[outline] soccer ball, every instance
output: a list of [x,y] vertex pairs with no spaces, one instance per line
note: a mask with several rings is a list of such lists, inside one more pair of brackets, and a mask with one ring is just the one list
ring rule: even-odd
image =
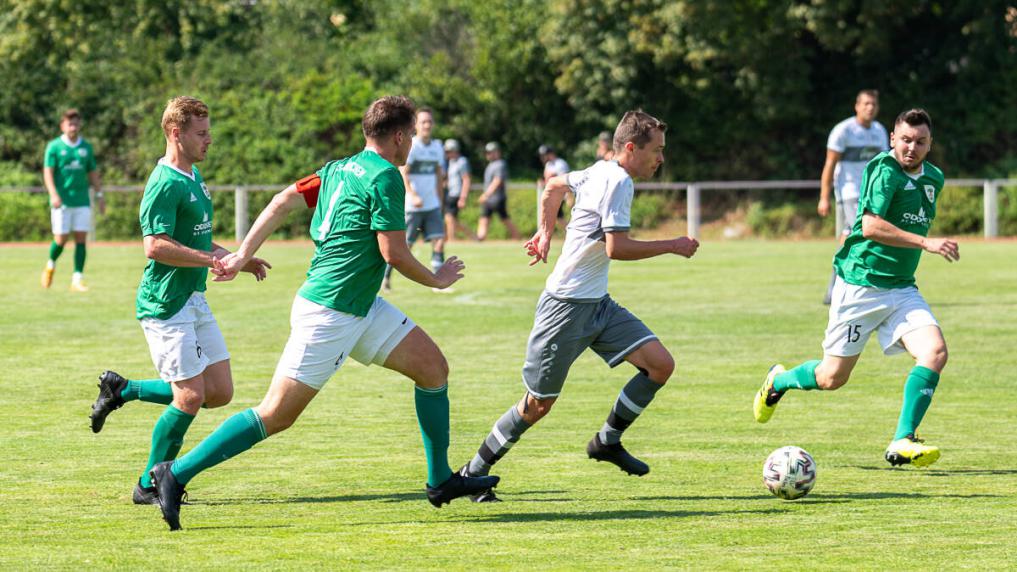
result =
[[794,500],[805,496],[812,490],[816,479],[816,463],[810,454],[801,448],[794,446],[786,446],[773,451],[767,458],[763,467],[763,482],[773,495],[785,500]]

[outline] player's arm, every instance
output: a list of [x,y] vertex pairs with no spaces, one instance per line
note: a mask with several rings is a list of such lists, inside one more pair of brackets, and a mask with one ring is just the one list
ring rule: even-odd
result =
[[311,175],[287,187],[275,195],[271,201],[259,215],[236,252],[224,257],[221,270],[214,271],[217,276],[216,281],[230,280],[240,271],[252,272],[260,280],[265,276],[262,266],[271,268],[270,264],[254,255],[266,240],[286,219],[291,212],[303,206],[310,207],[316,206],[317,196],[321,180],[315,175]]
[[166,233],[145,235],[144,240],[144,247],[146,257],[157,262],[170,266],[179,267],[205,267],[212,268],[216,266],[217,259],[212,252],[199,250],[188,247],[180,243]]
[[409,176],[410,168],[408,164],[399,167],[399,171],[402,177],[406,194],[410,199],[411,204],[419,208],[423,204],[422,200],[415,190],[410,180]]
[[680,237],[668,240],[641,241],[631,238],[627,231],[605,232],[606,254],[613,260],[639,260],[665,254],[677,254],[684,257],[689,258],[695,254],[699,245],[698,240],[688,237]]
[[832,192],[834,173],[836,167],[843,154],[831,149],[827,149],[826,158],[821,177],[821,185],[819,202],[817,208],[818,215],[825,217],[830,213],[830,200]]
[[926,237],[900,229],[876,214],[866,211],[862,218],[862,233],[865,238],[890,246],[920,249],[943,256],[947,260],[951,262],[959,260],[959,246],[957,242],[951,239]]
[[98,208],[100,214],[104,214],[106,209],[106,204],[102,190],[101,179],[98,169],[93,169],[88,174],[90,185],[94,190]]
[[443,266],[435,273],[429,270],[415,258],[406,243],[406,235],[405,230],[396,230],[392,231],[376,231],[380,253],[385,261],[407,278],[422,285],[435,288],[444,289],[463,277],[462,271],[464,267],[463,262],[454,256],[446,260]]
[[552,237],[557,219],[557,212],[569,188],[566,174],[552,177],[547,181],[538,203],[538,228],[536,233],[524,246],[532,260],[528,263],[532,266],[538,262],[546,263]]
[[53,208],[59,208],[63,205],[56,188],[55,184],[54,171],[52,167],[44,167],[43,172],[43,178],[44,184],[50,199],[50,203]]
[[458,203],[459,208],[464,208],[468,204],[467,201],[470,190],[470,186],[472,182],[471,176],[468,172],[464,172],[461,176],[462,185],[461,183],[460,197]]
[[491,182],[485,189],[479,199],[480,202],[486,202],[497,190],[501,185],[503,181],[502,177],[498,176],[494,176]]

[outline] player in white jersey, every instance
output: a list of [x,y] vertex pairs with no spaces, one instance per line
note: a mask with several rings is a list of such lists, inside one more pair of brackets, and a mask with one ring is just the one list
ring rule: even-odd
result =
[[[444,264],[445,227],[442,212],[445,154],[441,141],[432,138],[433,124],[433,114],[431,108],[423,107],[417,110],[415,126],[416,132],[406,164],[399,168],[402,174],[406,190],[405,199],[406,240],[411,249],[417,238],[422,236],[424,241],[432,243],[431,267],[434,272]],[[392,266],[387,266],[384,277],[382,290],[391,291]]]
[[[832,130],[828,138],[826,159],[821,178],[821,191],[817,211],[822,218],[829,214],[831,189],[835,192],[839,229],[839,245],[849,235],[857,219],[861,180],[865,165],[875,156],[888,149],[889,138],[885,127],[875,120],[879,110],[878,91],[866,88],[856,95],[855,115],[840,122]],[[837,272],[833,271],[823,303],[829,306]]]
[[[634,190],[632,178],[650,178],[662,162],[666,124],[639,110],[625,113],[614,134],[615,160],[599,161],[587,169],[550,178],[544,190],[539,207],[539,230],[527,244],[532,264],[546,262],[558,210],[566,192],[572,190],[577,200],[568,226],[562,252],[538,302],[523,369],[525,396],[498,420],[470,463],[459,470],[462,476],[485,475],[530,426],[546,416],[560,393],[571,365],[588,347],[594,350],[611,368],[627,361],[639,370],[622,390],[604,425],[587,444],[588,457],[614,464],[629,474],[645,475],[650,468],[628,453],[621,444],[622,433],[642,412],[673,373],[674,358],[646,325],[607,294],[608,268],[611,260],[639,260],[669,253],[691,258],[698,248],[697,240],[687,237],[655,241],[638,241],[629,237],[631,204]],[[476,502],[498,501],[490,490],[473,497]]]

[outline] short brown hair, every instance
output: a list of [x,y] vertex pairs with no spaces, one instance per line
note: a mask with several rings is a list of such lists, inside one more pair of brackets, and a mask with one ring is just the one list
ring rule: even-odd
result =
[[81,117],[79,111],[75,108],[69,108],[63,112],[61,119],[62,121],[66,120],[79,119],[79,121]]
[[434,113],[432,108],[427,106],[422,106],[424,107],[417,108],[414,116],[418,116],[422,113],[427,113],[432,115],[433,117]]
[[874,89],[863,89],[858,92],[856,96],[856,102],[860,100],[862,96],[868,96],[874,99],[878,100],[879,96],[878,90]]
[[640,148],[646,145],[651,139],[653,131],[665,132],[668,128],[665,123],[641,110],[641,109],[626,112],[616,128],[613,139],[613,149],[617,152],[621,152],[627,142],[631,142]]
[[209,111],[207,105],[198,99],[190,96],[179,96],[169,100],[163,114],[161,124],[164,132],[168,137],[173,127],[184,129],[193,117],[208,117]]
[[900,113],[895,120],[894,127],[903,123],[906,123],[914,127],[925,124],[931,132],[932,128],[931,118],[926,110],[919,108],[913,108]]
[[386,96],[373,101],[364,114],[362,121],[362,130],[365,137],[372,139],[381,139],[392,135],[395,131],[412,129],[415,122],[416,106],[410,98],[403,96]]

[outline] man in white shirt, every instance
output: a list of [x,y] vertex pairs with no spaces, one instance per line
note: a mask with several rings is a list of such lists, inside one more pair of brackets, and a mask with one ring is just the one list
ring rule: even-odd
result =
[[[538,155],[544,166],[542,175],[537,182],[538,200],[543,191],[547,180],[558,175],[564,175],[568,173],[570,169],[569,165],[563,158],[559,157],[554,149],[550,146],[546,144],[541,144],[538,149]],[[565,203],[567,203],[570,210],[574,202],[571,193],[567,193]],[[560,220],[564,220],[564,204],[559,206],[557,217]]]
[[[526,391],[522,400],[508,409],[498,420],[470,463],[459,470],[462,476],[487,475],[493,465],[518,441],[522,433],[548,413],[563,387],[570,366],[588,347],[594,350],[611,368],[627,361],[639,371],[623,388],[604,425],[586,446],[589,458],[613,463],[627,473],[642,476],[649,472],[648,466],[628,453],[621,444],[622,433],[643,411],[674,371],[673,357],[648,327],[606,293],[610,260],[638,260],[671,253],[690,258],[698,249],[698,241],[689,237],[645,242],[629,237],[631,204],[634,191],[633,178],[650,178],[662,162],[666,124],[640,110],[625,113],[614,134],[615,159],[598,162],[587,169],[550,178],[544,190],[539,207],[539,229],[527,245],[532,264],[546,262],[558,210],[566,192],[571,190],[577,198],[561,253],[538,302],[522,375]],[[472,497],[475,502],[491,502],[499,500],[490,490]]]
[[[835,193],[837,211],[841,214],[839,244],[842,244],[856,222],[862,174],[865,166],[870,159],[889,148],[887,131],[875,118],[879,112],[878,91],[866,88],[856,95],[855,115],[840,122],[832,130],[828,138],[826,159],[821,178],[821,192],[817,210],[821,217],[829,215],[831,188]],[[833,270],[823,304],[830,305],[836,273]]]
[[[399,168],[406,188],[405,201],[406,239],[410,249],[419,237],[432,244],[431,268],[436,272],[444,263],[445,228],[442,213],[442,191],[444,183],[444,169],[445,155],[441,141],[432,138],[434,122],[432,110],[426,106],[417,110],[415,123],[416,135],[412,140],[412,146],[405,165]],[[388,266],[385,272],[382,289],[387,292],[391,290],[392,267]]]

